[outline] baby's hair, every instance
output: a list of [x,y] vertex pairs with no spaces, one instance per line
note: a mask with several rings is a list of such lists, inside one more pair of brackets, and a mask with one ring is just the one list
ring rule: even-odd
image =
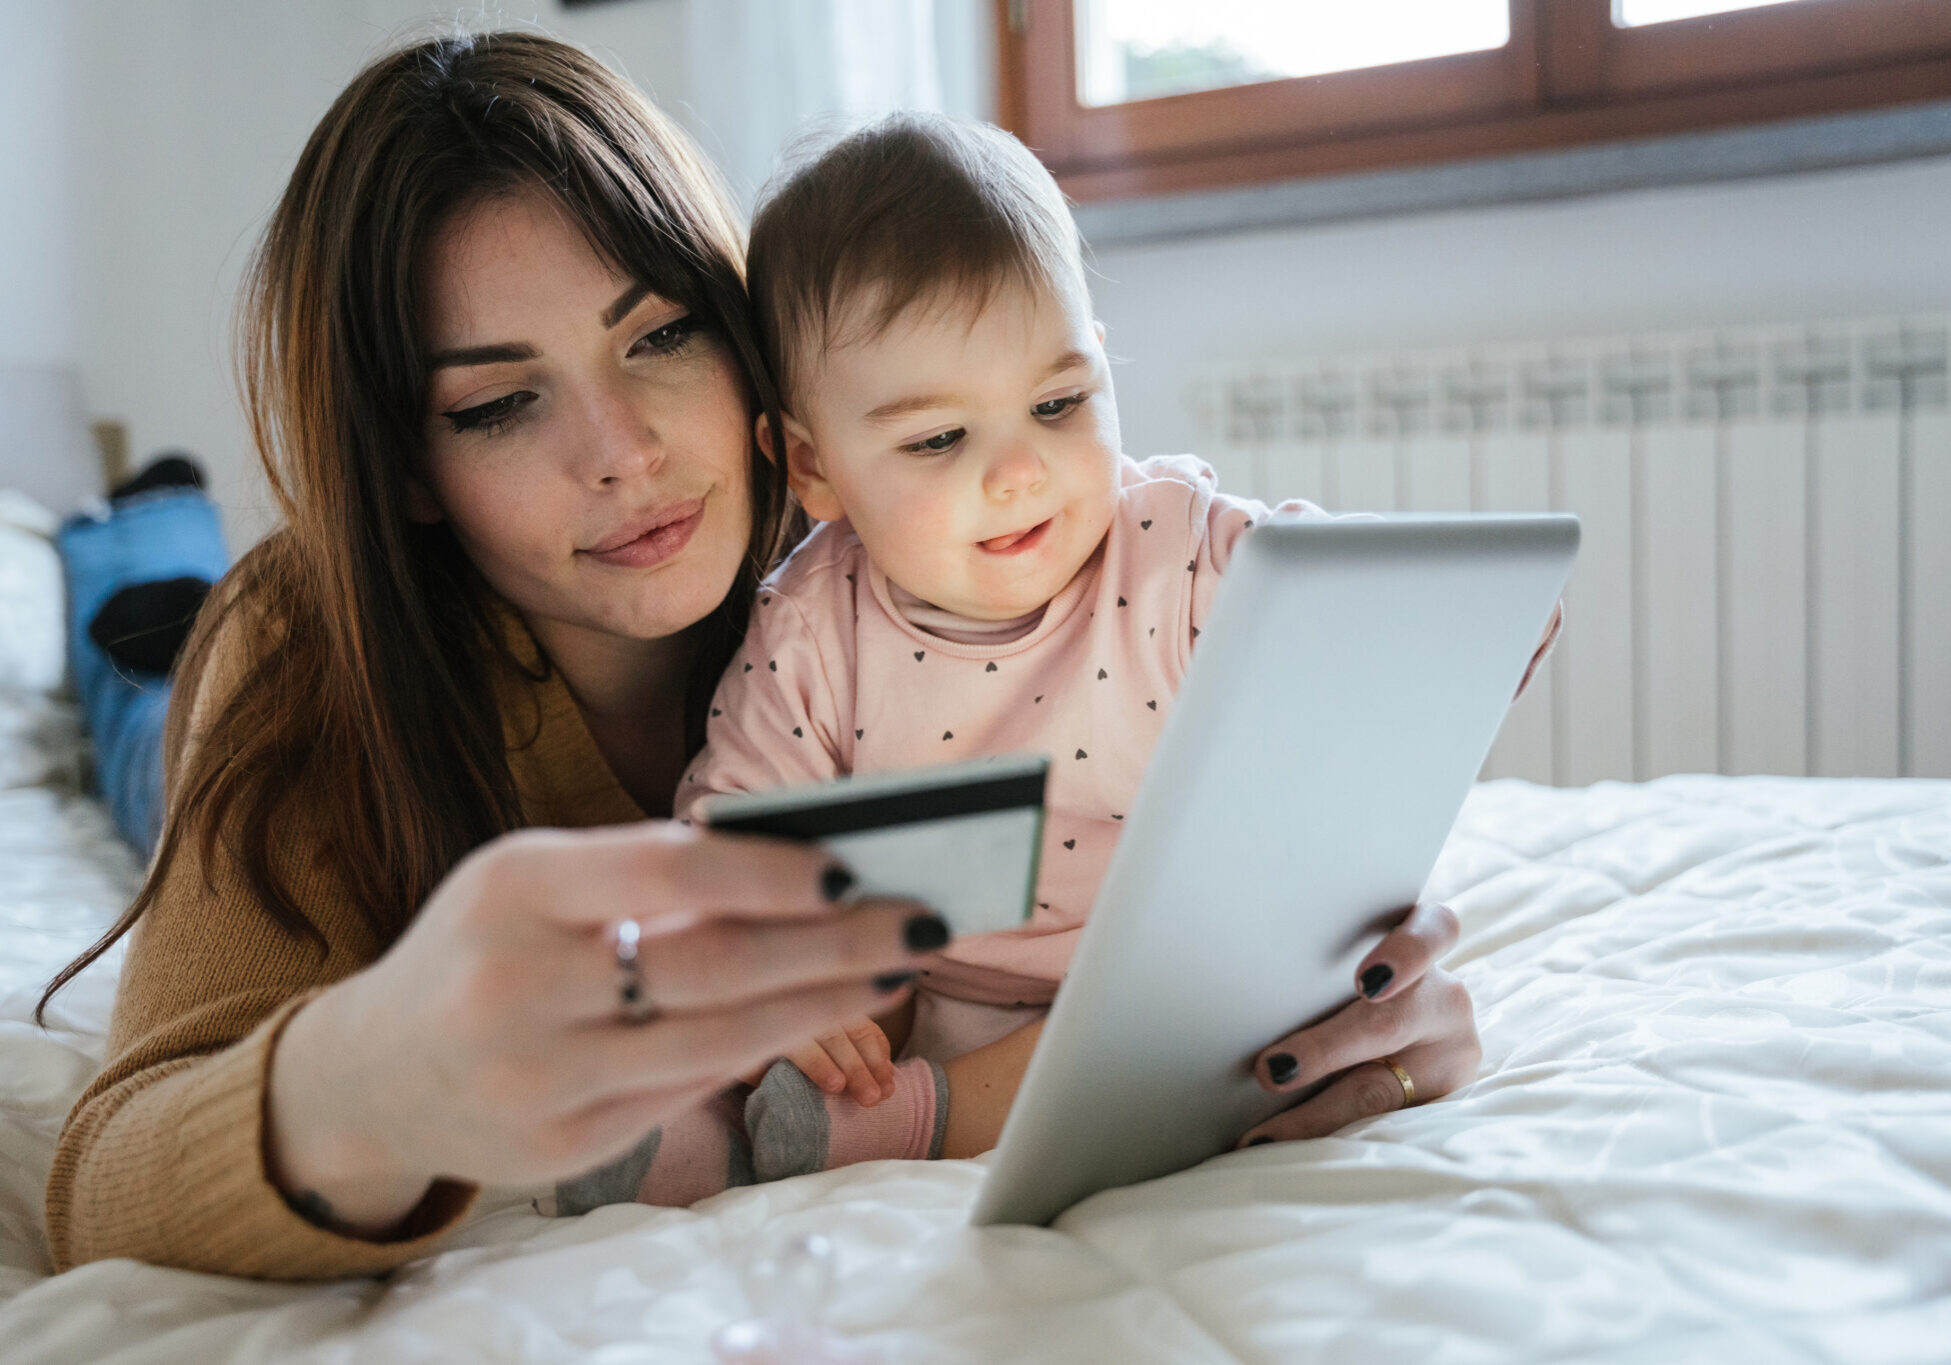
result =
[[913,111],[896,113],[799,155],[763,191],[751,233],[747,274],[763,346],[789,407],[811,358],[838,344],[873,339],[916,303],[966,306],[977,313],[1005,284],[1061,294],[1085,288],[1080,239],[1061,190],[1032,153],[1009,133],[988,124]]

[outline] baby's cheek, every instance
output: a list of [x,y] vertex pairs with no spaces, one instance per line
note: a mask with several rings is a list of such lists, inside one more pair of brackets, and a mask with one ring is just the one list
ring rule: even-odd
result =
[[912,570],[928,571],[945,562],[958,543],[957,516],[934,500],[915,499],[895,510],[890,526],[890,540],[903,563]]

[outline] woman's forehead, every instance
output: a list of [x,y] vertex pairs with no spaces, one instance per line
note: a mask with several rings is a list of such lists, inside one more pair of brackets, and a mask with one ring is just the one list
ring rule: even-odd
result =
[[513,327],[594,326],[615,325],[614,308],[621,299],[634,301],[644,293],[630,276],[597,252],[579,226],[554,202],[536,193],[514,193],[482,199],[458,211],[433,239],[425,266],[424,327],[434,350],[475,343]]

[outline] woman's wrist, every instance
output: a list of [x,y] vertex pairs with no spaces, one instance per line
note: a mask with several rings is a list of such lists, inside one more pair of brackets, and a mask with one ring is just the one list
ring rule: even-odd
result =
[[343,982],[302,1006],[283,1028],[272,1055],[266,1099],[264,1155],[267,1176],[293,1209],[320,1227],[369,1240],[385,1240],[394,1235],[425,1197],[434,1176],[412,1170],[387,1144],[366,1105],[371,1093],[344,1064],[347,1036],[334,1022],[351,982]]

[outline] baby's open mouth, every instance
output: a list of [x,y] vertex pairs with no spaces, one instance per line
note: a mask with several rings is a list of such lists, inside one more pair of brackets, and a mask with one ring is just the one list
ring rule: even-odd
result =
[[1024,530],[1010,533],[979,542],[980,547],[989,553],[1005,553],[1025,550],[1037,543],[1052,522],[1047,519]]

